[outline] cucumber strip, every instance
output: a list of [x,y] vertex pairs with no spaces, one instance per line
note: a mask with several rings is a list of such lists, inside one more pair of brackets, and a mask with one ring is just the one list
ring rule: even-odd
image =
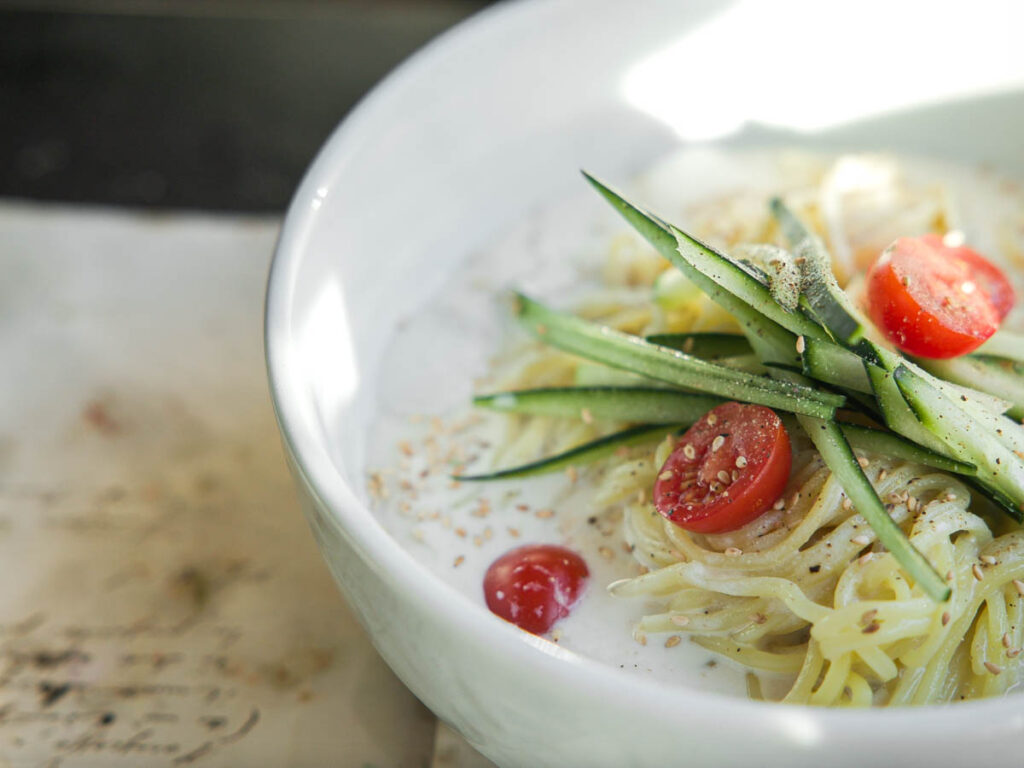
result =
[[1020,362],[1024,362],[1024,335],[1003,329],[998,331],[978,348],[973,354],[984,355],[1003,358]]
[[803,356],[804,371],[810,378],[868,394],[873,392],[871,382],[865,370],[863,359],[856,354],[834,343],[817,339],[805,339]]
[[[760,335],[782,342],[787,338],[785,328],[776,322],[764,323],[767,318],[746,301],[718,284],[691,265],[679,252],[676,234],[670,226],[657,217],[637,207],[595,178],[583,171],[584,176],[597,190],[626,220],[640,234],[665,258],[705,294],[733,316],[743,328],[757,327]],[[822,333],[815,324],[797,313],[787,313],[779,308],[780,316],[784,315],[788,322],[794,323],[811,335]],[[759,284],[761,294],[771,296],[767,288],[736,265],[731,265],[745,276],[738,279],[752,281],[754,291]],[[779,306],[771,299],[765,306]],[[705,247],[692,240],[698,249]],[[794,357],[787,353],[787,358]]]
[[576,368],[573,382],[575,386],[590,386],[594,387],[615,386],[631,386],[668,389],[678,391],[683,391],[666,383],[597,363],[581,362]]
[[706,359],[713,359],[748,354],[752,351],[749,343],[743,335],[724,333],[675,333],[655,334],[647,336],[646,340],[651,343],[675,349],[694,356]]
[[865,328],[856,309],[836,280],[831,268],[831,259],[821,239],[809,228],[778,198],[772,198],[770,208],[784,235],[794,248],[801,274],[801,306],[826,330],[843,345],[852,346],[865,336]]
[[840,427],[849,444],[853,449],[902,459],[940,470],[962,475],[973,476],[977,468],[972,464],[956,460],[931,451],[894,433],[853,424],[840,423]]
[[666,435],[680,432],[681,426],[672,424],[644,425],[630,428],[575,447],[561,453],[532,462],[484,474],[470,475],[453,475],[452,479],[462,482],[472,482],[527,477],[557,471],[566,467],[583,465],[611,455],[621,447],[641,444],[663,438]]
[[950,597],[951,589],[930,563],[913,545],[891,517],[865,474],[845,437],[842,429],[834,422],[798,415],[798,419],[826,463],[836,477],[857,511],[869,524],[881,543],[896,559],[914,581],[935,601],[944,602]]
[[886,425],[894,432],[932,451],[946,456],[950,456],[950,448],[920,422],[904,398],[891,373],[882,368],[865,362],[864,367],[871,382],[882,417]]
[[970,413],[906,367],[901,365],[893,372],[893,378],[904,398],[922,424],[943,441],[957,458],[974,464],[977,468],[976,476],[979,482],[1001,493],[1020,511],[1024,506],[1024,460],[976,418],[976,414]]
[[517,313],[522,324],[540,340],[563,350],[595,361],[684,387],[727,398],[778,408],[782,410],[829,418],[845,402],[842,396],[821,392],[806,386],[785,383],[737,371],[649,343],[638,337],[622,333],[610,328],[593,324],[573,316],[556,312],[518,293]]
[[795,257],[786,250],[772,244],[757,244],[755,245],[740,245],[732,251],[731,256],[754,263],[763,273],[772,297],[786,310],[792,312],[798,310],[801,284],[800,269]]
[[708,411],[725,401],[719,398],[689,394],[663,389],[640,387],[577,387],[573,388],[546,388],[504,392],[477,396],[472,400],[475,406],[503,412],[611,421],[692,424]]
[[917,363],[928,372],[952,383],[977,389],[1011,404],[1006,415],[1019,420],[1024,417],[1024,364],[1017,364],[1012,361],[989,357],[966,356],[942,360],[917,359]]
[[1019,523],[1024,522],[1024,512],[1015,505],[1011,499],[995,489],[980,482],[976,476],[966,476],[961,476],[961,480],[969,486],[977,493],[988,500],[1014,520]]

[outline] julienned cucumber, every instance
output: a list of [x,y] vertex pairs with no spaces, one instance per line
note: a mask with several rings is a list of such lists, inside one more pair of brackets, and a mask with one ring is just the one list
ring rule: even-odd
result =
[[647,341],[657,345],[672,348],[694,356],[706,359],[714,359],[749,354],[752,350],[750,345],[744,336],[738,334],[718,333],[665,333],[646,336]]
[[975,465],[979,482],[998,491],[1013,502],[1019,513],[1024,499],[1024,460],[979,421],[923,379],[901,365],[893,372],[893,377],[902,394],[922,424],[945,443],[957,458]]
[[1008,331],[1004,329],[998,331],[975,351],[974,354],[992,356],[1020,362],[1024,362],[1024,335]]
[[646,425],[630,428],[575,447],[561,453],[532,462],[488,473],[472,475],[454,475],[453,478],[459,481],[483,481],[518,478],[548,473],[572,466],[580,466],[611,455],[617,450],[631,446],[655,441],[668,435],[678,433],[681,429],[680,425]]
[[803,356],[803,371],[813,379],[867,394],[873,393],[872,386],[864,367],[863,359],[856,354],[832,342],[818,339],[805,339]]
[[901,459],[951,473],[974,476],[976,468],[973,464],[962,462],[934,452],[891,432],[853,424],[841,423],[839,425],[851,448],[868,453]]
[[828,418],[845,402],[842,396],[821,392],[809,387],[787,384],[713,364],[677,351],[651,344],[639,337],[628,335],[607,327],[593,324],[573,316],[556,312],[520,294],[517,298],[517,313],[522,324],[540,340],[565,351],[609,365],[680,386],[721,397],[759,404],[788,411]]
[[630,422],[692,424],[708,411],[725,401],[720,398],[690,394],[663,389],[639,387],[576,387],[572,388],[546,388],[481,395],[474,398],[474,405],[496,411],[536,415],[566,417],[588,420]]
[[944,360],[917,360],[918,364],[933,375],[960,385],[973,388],[1009,402],[1012,406],[1006,413],[1011,417],[1019,420],[1024,417],[1024,364],[1002,359],[987,357],[966,356]]

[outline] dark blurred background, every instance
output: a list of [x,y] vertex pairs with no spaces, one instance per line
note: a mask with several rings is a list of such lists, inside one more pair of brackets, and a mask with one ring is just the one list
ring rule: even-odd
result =
[[282,212],[305,167],[335,125],[364,93],[402,59],[457,21],[490,4],[487,0],[72,0],[61,2],[0,2],[0,197],[141,207],[268,212]]

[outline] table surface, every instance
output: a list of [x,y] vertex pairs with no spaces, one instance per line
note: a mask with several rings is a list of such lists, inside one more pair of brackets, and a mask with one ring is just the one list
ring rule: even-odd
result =
[[278,227],[277,218],[151,214],[0,203],[0,331],[4,404],[0,411],[0,622],[0,765],[62,767],[121,765],[463,767],[490,765],[435,721],[378,657],[332,582],[300,511],[277,434],[263,368],[261,317],[266,274]]

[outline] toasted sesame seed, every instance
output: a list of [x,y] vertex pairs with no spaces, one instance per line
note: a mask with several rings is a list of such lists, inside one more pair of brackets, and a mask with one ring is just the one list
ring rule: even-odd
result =
[[744,468],[748,465],[748,461],[746,457],[740,454],[735,460],[735,466],[740,469]]
[[997,565],[997,559],[990,555],[982,555],[979,559],[984,563],[988,565]]
[[464,539],[467,535],[466,529],[462,527],[455,528],[455,534]]
[[783,510],[785,506],[785,498],[778,498],[773,505],[773,509],[777,511]]
[[642,633],[636,633],[633,638],[641,645],[646,646],[647,642],[647,638],[646,634]]
[[853,507],[852,501],[848,497],[844,497],[841,506],[843,510],[850,511]]
[[1011,647],[1011,639],[1008,632],[1001,637],[1001,642],[1004,647],[1008,649]]
[[536,517],[542,519],[548,519],[553,517],[555,513],[553,509],[549,508],[545,508],[536,511],[535,514]]
[[972,566],[972,572],[976,580],[981,581],[983,580],[984,576],[983,572],[981,568],[977,563]]
[[732,482],[736,482],[739,478],[739,472],[736,470],[732,470],[730,477]]
[[601,556],[607,560],[613,559],[614,553],[611,548],[605,546],[601,546],[598,551]]
[[989,672],[994,675],[999,675],[1003,670],[1003,668],[989,661],[985,661],[984,665]]
[[454,560],[453,567],[458,567],[465,562],[465,557],[462,555],[458,555]]
[[855,544],[859,546],[865,546],[869,544],[871,540],[867,535],[861,534],[851,538],[850,541]]
[[860,622],[863,627],[873,622],[878,613],[878,609],[871,609],[864,612],[861,617]]
[[947,611],[942,614],[941,618],[941,622],[942,626],[947,626],[951,619],[951,614]]
[[724,484],[729,484],[731,481],[731,477],[727,471],[721,470],[717,474],[718,480]]
[[570,466],[564,471],[570,483],[575,484],[578,478],[578,469],[574,466]]
[[507,527],[507,531],[510,536],[514,538],[518,538],[520,536],[520,532],[517,528],[513,527]]
[[483,532],[483,536],[484,540],[488,540],[492,539],[493,535],[493,531],[491,527],[487,526]]
[[670,620],[673,625],[680,627],[684,627],[690,623],[690,618],[687,616],[678,614],[671,616]]
[[802,355],[805,351],[806,347],[805,339],[803,335],[799,335],[796,340],[796,349],[797,353]]
[[552,635],[551,635],[553,642],[559,642],[562,636],[562,630],[557,628],[552,631]]
[[1007,650],[1005,655],[1009,658],[1016,658],[1021,652],[1020,647],[1015,649]]
[[907,507],[908,511],[913,512],[916,510],[919,505],[919,501],[915,496],[910,496],[907,500]]
[[955,501],[957,497],[954,493],[948,493],[942,498],[946,502],[950,502]]
[[646,501],[646,492],[644,489],[640,489],[637,491],[636,498],[637,504],[644,504]]
[[742,549],[735,547],[729,547],[724,550],[724,554],[728,557],[737,557],[743,554]]
[[869,552],[861,556],[858,560],[858,564],[863,565],[867,564],[873,558],[873,553]]
[[671,479],[674,475],[673,471],[667,470],[658,475],[658,479],[662,481],[666,481]]
[[681,638],[677,635],[673,635],[666,639],[665,644],[665,648],[671,648],[676,646],[680,644]]
[[483,545],[483,540],[482,536],[478,535],[474,535],[473,540],[473,545],[479,548]]
[[872,634],[880,630],[881,626],[878,621],[873,621],[862,629],[862,634]]
[[761,625],[767,622],[767,617],[764,613],[756,612],[750,617],[754,624]]
[[718,482],[716,481],[709,484],[709,491],[712,493],[719,493],[723,491],[723,486]]
[[713,426],[717,423],[718,419],[717,415],[713,413],[709,413],[706,418],[707,424]]
[[1019,595],[1024,596],[1024,582],[1018,579],[1014,579],[1012,582]]
[[714,438],[711,444],[711,448],[712,452],[716,452],[724,445],[725,439],[724,435],[719,435]]
[[948,581],[952,581],[954,576],[953,572],[954,571],[950,570],[945,574],[945,580]]
[[586,424],[591,424],[593,421],[593,417],[591,411],[587,408],[582,408],[580,414],[582,421]]
[[885,469],[882,469],[879,473],[878,478],[878,482],[882,482],[886,478],[888,473]]
[[684,456],[688,459],[695,459],[696,455],[695,449],[692,444],[685,444],[682,449]]
[[529,506],[526,504],[518,504],[517,503],[516,508],[518,511],[525,512],[529,510]]
[[867,468],[870,464],[869,460],[865,457],[858,457],[857,461],[862,468]]

